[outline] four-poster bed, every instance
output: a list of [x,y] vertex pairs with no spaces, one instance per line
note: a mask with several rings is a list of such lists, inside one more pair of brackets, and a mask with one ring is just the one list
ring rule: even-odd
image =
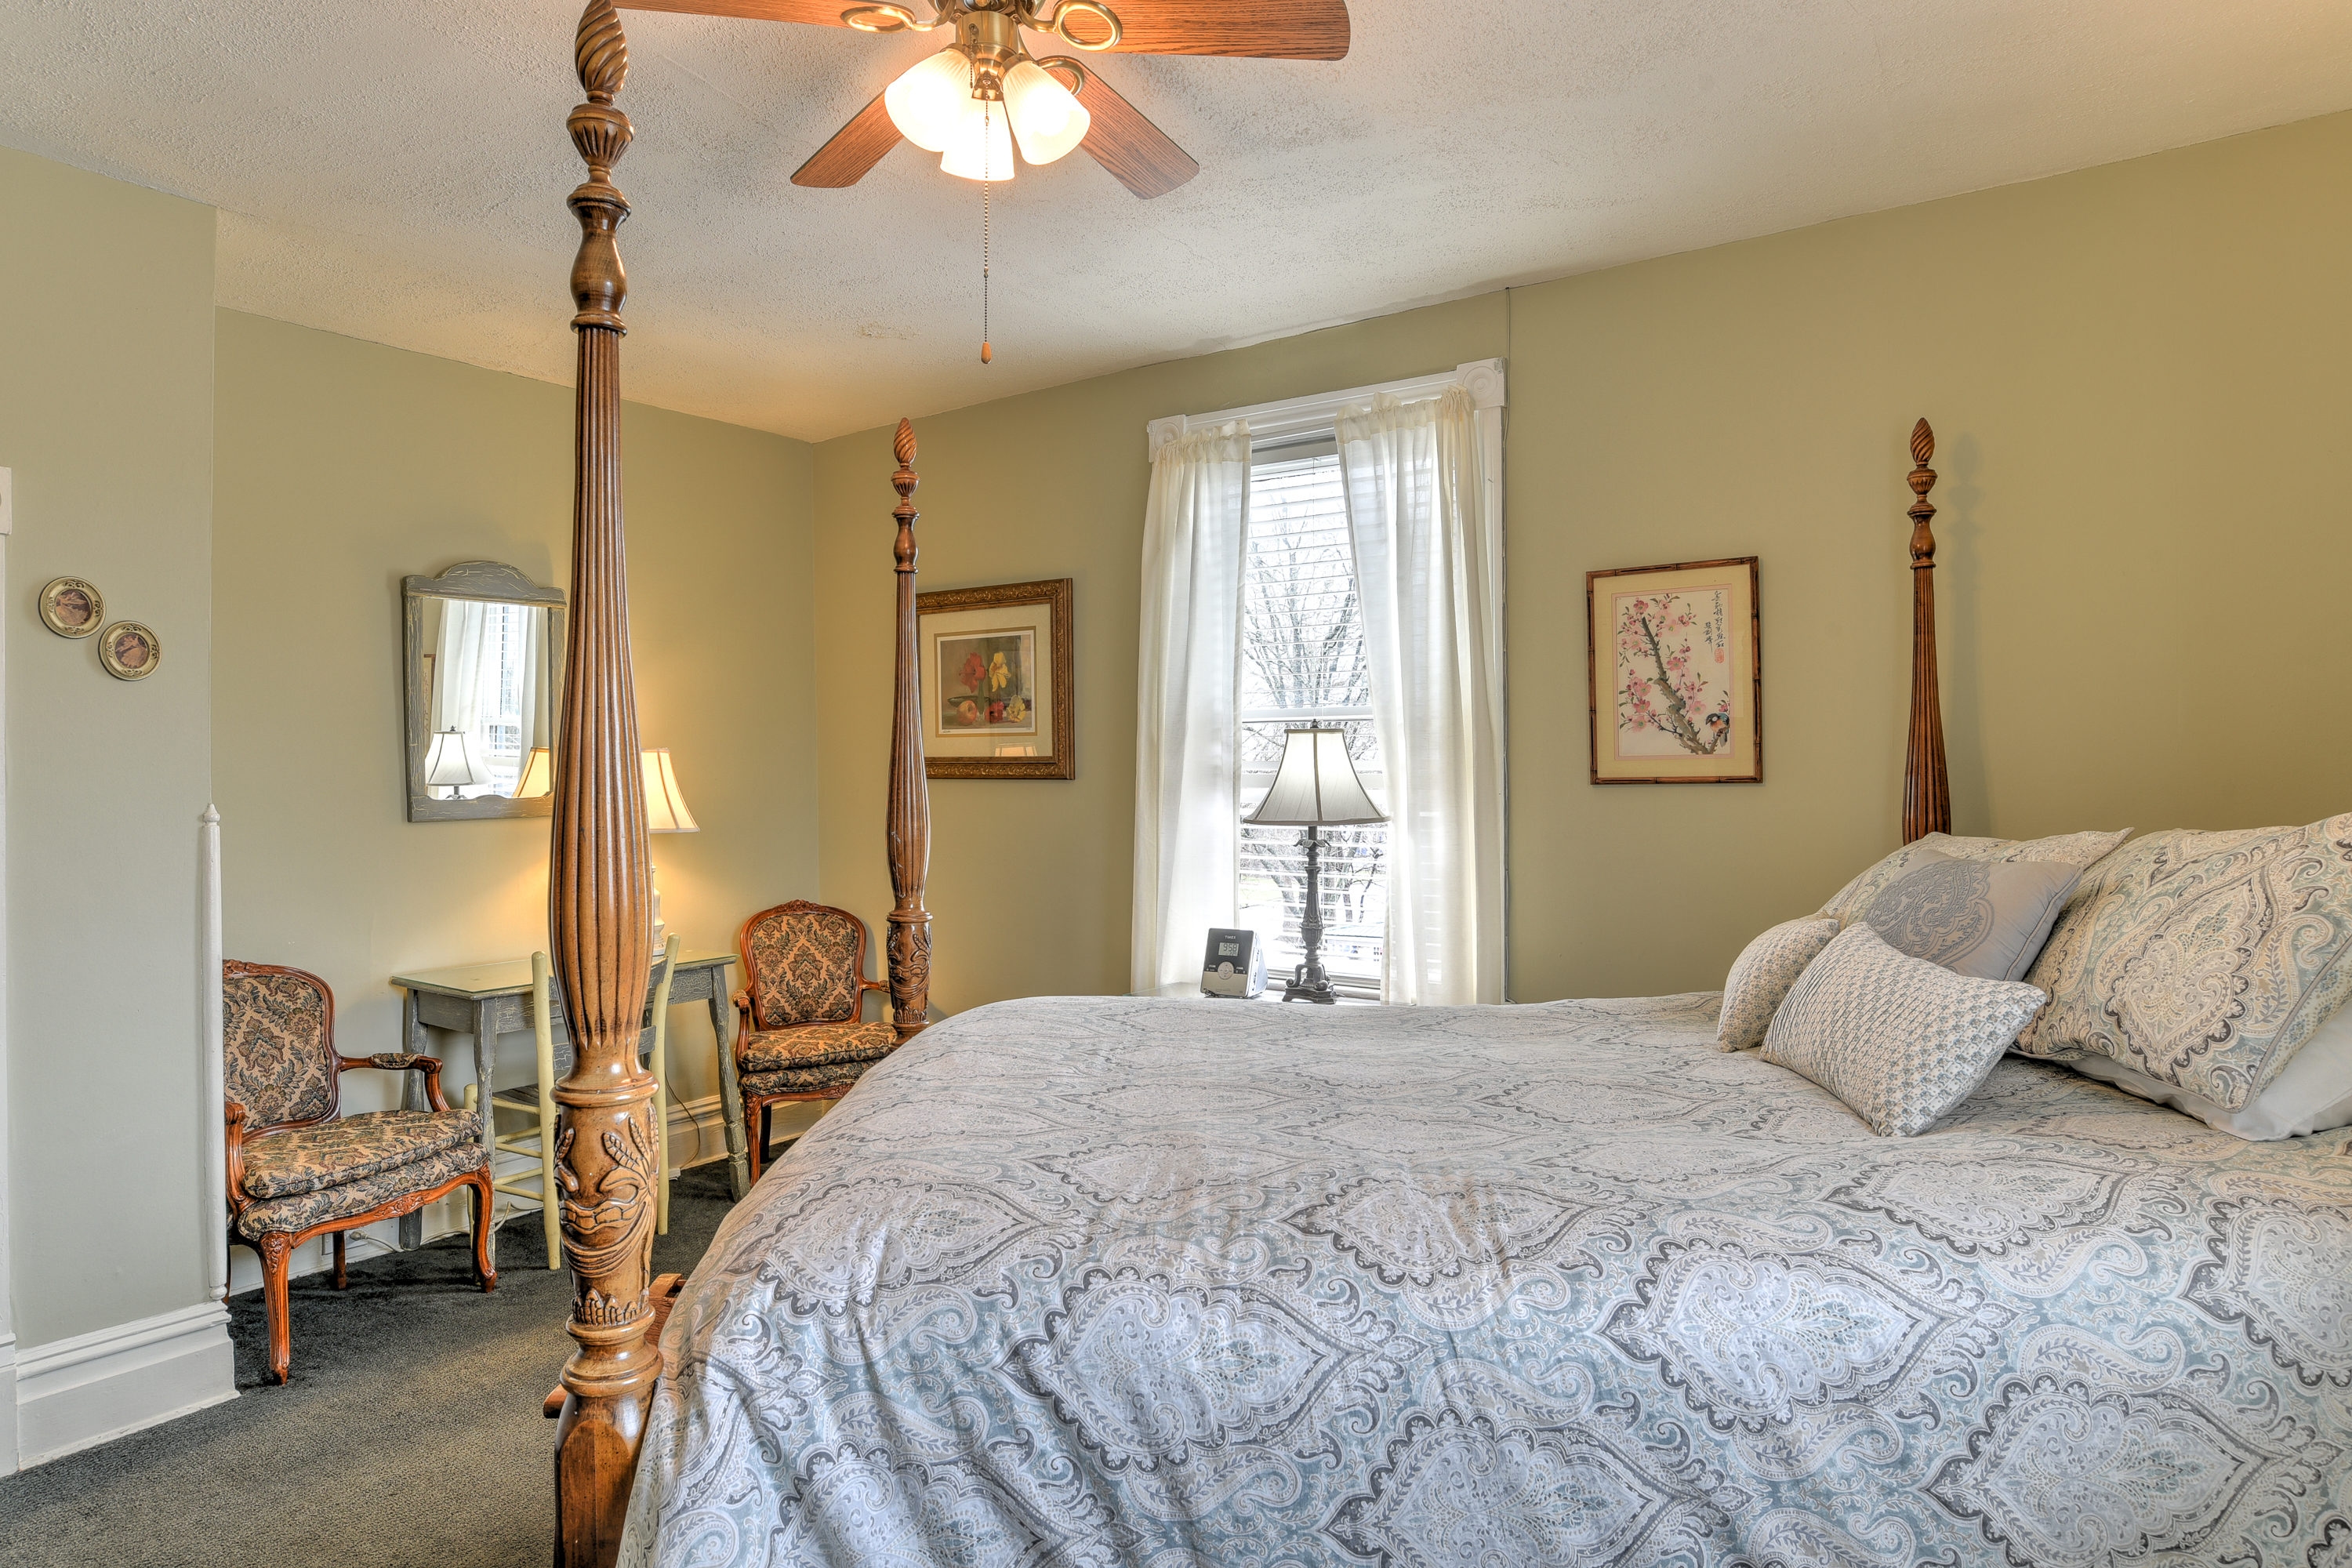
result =
[[[930,942],[922,894],[929,834],[914,657],[914,433],[897,432],[897,663],[888,810],[890,994],[906,1047],[884,1060],[733,1209],[688,1286],[650,1279],[653,1089],[633,1050],[646,984],[646,858],[624,597],[617,388],[622,273],[612,234],[628,209],[608,175],[630,132],[614,103],[626,56],[610,0],[593,0],[579,28],[581,155],[577,531],[551,872],[551,947],[582,1048],[557,1095],[563,1230],[576,1289],[556,1452],[559,1564],[1212,1562],[1281,1568],[1438,1557],[1618,1563],[2096,1562],[2153,1554],[2267,1565],[2340,1561],[2352,1534],[2352,1363],[2335,1283],[2352,1264],[2352,1171],[2336,1136],[2246,1143],[2049,1063],[2008,1058],[1928,1136],[1878,1138],[1820,1087],[1748,1051],[1717,1049],[1715,994],[1471,1008],[1317,1009],[1103,997],[996,1003],[923,1030]],[[1914,665],[1902,817],[1906,844],[1949,826],[1935,660],[1932,434],[1912,432]]]

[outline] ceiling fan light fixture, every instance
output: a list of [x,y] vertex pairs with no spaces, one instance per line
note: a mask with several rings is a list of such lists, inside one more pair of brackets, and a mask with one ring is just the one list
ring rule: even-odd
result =
[[1083,141],[1090,126],[1090,116],[1075,95],[1050,73],[1033,60],[1022,59],[1004,77],[1005,111],[1023,157],[1032,164],[1045,165],[1066,155]]
[[956,130],[942,155],[941,167],[944,173],[969,180],[1003,182],[1015,176],[1013,145],[1004,105],[968,98]]
[[884,93],[885,110],[901,135],[924,150],[939,153],[947,151],[961,134],[965,112],[977,107],[971,96],[973,77],[971,60],[952,46],[919,62],[894,80]]

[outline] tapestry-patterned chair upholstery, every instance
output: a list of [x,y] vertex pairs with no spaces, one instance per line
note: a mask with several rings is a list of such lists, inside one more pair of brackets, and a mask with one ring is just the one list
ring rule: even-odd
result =
[[[489,1248],[492,1194],[477,1112],[449,1108],[440,1089],[438,1058],[392,1053],[348,1058],[334,1049],[332,992],[320,977],[296,969],[232,961],[224,964],[224,1079],[231,1234],[261,1255],[273,1380],[286,1383],[291,1360],[288,1273],[292,1247],[324,1231],[333,1234],[336,1288],[346,1285],[344,1233],[365,1224],[409,1213],[462,1186],[475,1190],[475,1268],[484,1291],[497,1283]],[[344,1070],[367,1069],[423,1073],[429,1110],[406,1110],[340,1117],[340,1079]]]
[[868,935],[864,921],[844,910],[797,900],[760,912],[746,921],[739,939],[746,984],[734,997],[739,1017],[734,1056],[742,1101],[751,1175],[755,1181],[763,1163],[767,1108],[781,1101],[840,1099],[870,1065],[893,1051],[900,1041],[892,1022],[859,1019],[865,994],[887,988],[864,977]]

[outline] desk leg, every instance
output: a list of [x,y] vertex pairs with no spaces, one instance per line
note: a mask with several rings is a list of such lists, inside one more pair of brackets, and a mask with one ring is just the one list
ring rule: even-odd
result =
[[713,994],[708,1000],[714,1033],[721,1087],[722,1112],[729,1159],[732,1197],[740,1202],[748,1193],[750,1184],[742,1099],[730,1037],[730,1024],[732,1008],[723,992],[724,969],[713,975]]
[[[425,1054],[427,1050],[425,1030],[419,1018],[416,993],[404,989],[402,1037],[403,1049],[411,1054]],[[422,1245],[423,1217],[421,1212],[412,1212],[397,1220],[397,1246],[402,1251],[413,1250]],[[427,1110],[421,1074],[404,1073],[403,1109]]]

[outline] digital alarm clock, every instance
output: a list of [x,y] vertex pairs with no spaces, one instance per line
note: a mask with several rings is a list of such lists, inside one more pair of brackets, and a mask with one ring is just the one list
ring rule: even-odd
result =
[[1248,998],[1263,994],[1266,985],[1265,959],[1258,935],[1254,930],[1213,928],[1209,932],[1202,984],[1202,992],[1212,996]]

